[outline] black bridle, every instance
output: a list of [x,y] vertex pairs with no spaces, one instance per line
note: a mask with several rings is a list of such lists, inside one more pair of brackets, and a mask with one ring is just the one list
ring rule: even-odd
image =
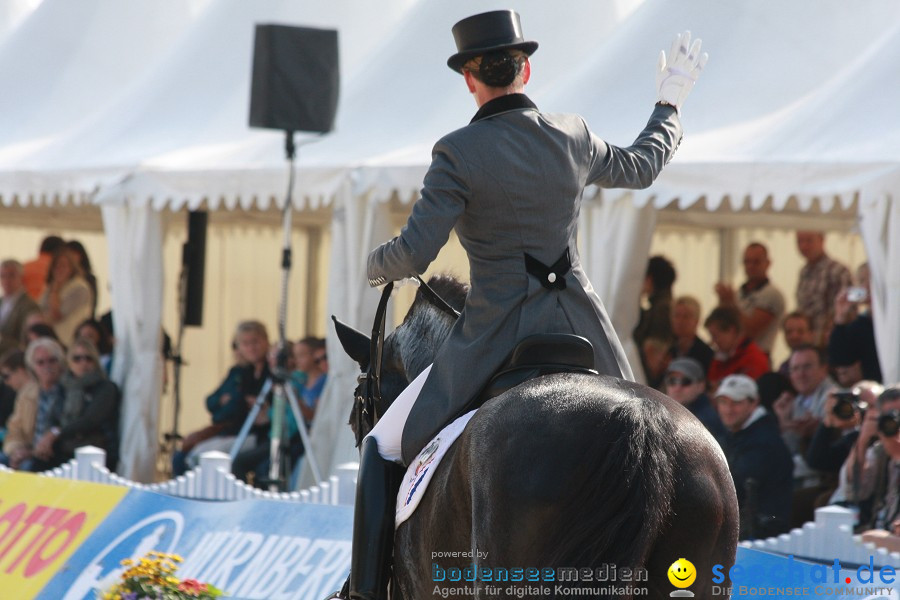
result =
[[[373,427],[382,416],[376,412],[376,407],[380,407],[382,402],[381,382],[382,378],[383,352],[386,317],[388,301],[394,288],[394,282],[388,282],[384,288],[376,312],[370,342],[370,359],[366,371],[360,374],[357,379],[358,384],[355,394],[355,399],[360,405],[360,410],[356,411],[357,419],[357,430],[358,434],[363,431],[363,419],[367,417]],[[442,298],[419,276],[415,276],[422,294],[432,305],[456,319],[460,316],[460,312],[453,308]]]

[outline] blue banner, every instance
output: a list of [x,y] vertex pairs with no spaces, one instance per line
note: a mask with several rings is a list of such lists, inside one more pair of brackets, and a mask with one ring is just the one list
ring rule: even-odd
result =
[[185,558],[176,575],[180,578],[193,578],[224,590],[229,598],[264,599],[301,599],[320,598],[339,588],[349,572],[353,508],[264,500],[250,500],[230,502],[209,502],[177,498],[133,489],[82,544],[36,597],[49,600],[95,600],[97,589],[106,589],[116,581],[123,569],[122,559],[138,559],[151,550],[179,555]]

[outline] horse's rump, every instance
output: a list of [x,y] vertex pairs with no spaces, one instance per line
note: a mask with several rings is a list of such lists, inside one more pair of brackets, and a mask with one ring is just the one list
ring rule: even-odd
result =
[[646,566],[659,535],[666,530],[671,516],[678,458],[676,422],[663,396],[642,386],[609,377],[559,373],[530,381],[490,401],[475,415],[434,478],[416,514],[398,530],[397,559],[399,582],[406,598],[419,597],[426,591],[415,581],[434,567],[429,555],[435,551],[482,551],[488,555],[438,563],[445,566],[490,568],[587,569],[594,571],[606,567],[637,569]]
[[[496,448],[498,440],[502,440],[506,456],[498,456],[496,451],[479,469],[494,469],[492,489],[499,488],[520,504],[520,510],[545,524],[544,543],[533,549],[533,558],[542,567],[596,567],[610,562],[622,567],[642,566],[658,532],[669,514],[674,465],[673,426],[666,410],[655,398],[637,394],[635,386],[614,378],[577,375],[556,375],[532,381],[488,407],[471,422],[471,452],[479,453],[478,447]],[[473,502],[473,515],[480,507]],[[475,479],[476,488],[485,479]]]

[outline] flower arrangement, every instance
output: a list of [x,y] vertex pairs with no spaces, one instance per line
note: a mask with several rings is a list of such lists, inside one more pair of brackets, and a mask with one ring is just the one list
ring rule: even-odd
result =
[[191,579],[180,580],[175,574],[178,565],[183,559],[176,555],[152,551],[137,561],[129,559],[123,560],[121,564],[127,568],[120,577],[120,581],[98,596],[102,600],[209,600],[223,596],[223,592],[214,586]]

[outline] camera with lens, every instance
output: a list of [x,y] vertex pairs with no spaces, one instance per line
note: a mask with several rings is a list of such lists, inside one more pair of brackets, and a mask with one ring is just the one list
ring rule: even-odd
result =
[[835,392],[833,394],[836,399],[832,412],[836,417],[842,420],[851,420],[857,412],[864,413],[868,406],[867,403],[861,400],[858,391],[852,390]]
[[887,437],[895,437],[900,431],[900,410],[893,410],[879,416],[878,422],[878,432]]

